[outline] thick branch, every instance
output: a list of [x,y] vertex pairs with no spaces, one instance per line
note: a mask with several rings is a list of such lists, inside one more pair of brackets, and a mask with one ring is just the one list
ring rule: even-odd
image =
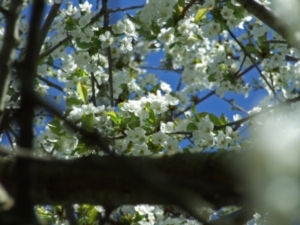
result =
[[19,0],[11,0],[9,11],[6,14],[6,27],[2,47],[0,54],[0,69],[1,73],[0,80],[0,122],[1,124],[4,111],[5,103],[5,98],[8,88],[8,84],[11,72],[11,66],[13,62],[14,58],[15,48],[19,40],[18,31],[18,21],[19,15],[21,11],[23,2]]
[[[114,207],[126,204],[138,204],[142,203],[155,204],[176,204],[176,199],[166,198],[158,193],[149,185],[139,179],[135,176],[125,167],[121,164],[116,164],[116,158],[112,156],[99,157],[94,156],[85,158],[70,160],[49,160],[33,158],[28,157],[24,159],[34,167],[34,171],[36,183],[33,190],[34,191],[33,200],[34,204],[59,204],[68,205],[76,203],[101,204],[107,207]],[[229,167],[239,161],[245,156],[237,153],[220,153],[216,154],[178,154],[170,156],[158,157],[125,157],[119,158],[118,162],[122,161],[126,164],[135,165],[137,170],[149,171],[145,176],[162,176],[170,180],[174,181],[174,187],[179,187],[189,191],[216,207],[227,205],[240,205],[244,204],[244,191],[246,178],[240,174],[247,172],[244,168],[239,166],[239,175],[236,174],[234,167]],[[16,182],[13,172],[15,168],[15,158],[2,158],[0,161],[0,181],[4,186],[11,196],[15,196],[16,188]],[[182,192],[183,196],[192,196],[187,193]],[[23,176],[20,172],[19,176]]]
[[258,18],[272,29],[282,36],[288,43],[299,51],[300,51],[300,44],[299,39],[297,35],[299,31],[297,30],[292,30],[295,29],[286,23],[284,18],[280,17],[268,8],[263,5],[257,1],[253,0],[237,0],[248,12],[252,14]]

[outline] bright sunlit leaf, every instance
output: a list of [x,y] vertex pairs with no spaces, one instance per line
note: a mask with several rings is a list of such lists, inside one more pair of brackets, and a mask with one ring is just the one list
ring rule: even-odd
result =
[[206,14],[209,9],[207,8],[202,8],[204,9],[199,9],[195,16],[194,21],[196,23],[200,21],[201,20],[206,18]]
[[85,103],[87,102],[88,93],[87,95],[87,87],[80,82],[78,82],[77,87],[77,92],[79,93],[80,97],[84,104]]

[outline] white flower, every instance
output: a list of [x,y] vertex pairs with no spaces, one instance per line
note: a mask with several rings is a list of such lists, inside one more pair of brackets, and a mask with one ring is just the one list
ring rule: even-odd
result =
[[61,145],[62,143],[61,149],[63,149],[64,153],[68,154],[75,149],[76,149],[76,148],[78,144],[78,139],[75,137],[71,137],[65,138],[67,137],[62,137],[60,141]]
[[90,13],[91,12],[92,4],[88,4],[90,3],[87,1],[85,1],[84,4],[79,4],[79,6],[81,10],[82,11]]
[[179,99],[175,97],[171,96],[173,95],[167,94],[165,96],[165,101],[170,105],[175,106],[179,104]]
[[88,52],[80,52],[76,57],[75,55],[75,59],[78,66],[83,66],[89,64],[89,63],[91,60],[91,58]]
[[86,15],[82,15],[79,20],[78,23],[82,29],[84,27],[90,22],[91,19],[91,16],[90,15],[92,14],[88,14]]
[[147,140],[146,134],[145,136],[146,131],[140,127],[138,127],[133,130],[129,130],[124,132],[128,135],[127,136],[128,140],[132,141],[133,143],[142,144],[146,142]]
[[221,12],[222,15],[224,19],[228,20],[229,19],[232,17],[234,10],[229,8],[226,6],[224,6]]
[[123,111],[127,111],[133,113],[135,113],[141,110],[141,106],[139,101],[135,100],[130,100],[124,104],[122,108]]
[[157,39],[161,42],[166,45],[169,45],[173,43],[175,39],[174,32],[174,28],[173,27],[166,29],[164,27],[158,35]]
[[158,144],[163,145],[166,141],[168,137],[167,135],[160,131],[152,135],[152,139],[154,144]]
[[147,75],[144,80],[145,80],[146,83],[154,85],[155,83],[156,85],[157,79],[156,75],[155,75],[151,73],[152,74],[147,74]]
[[174,130],[174,124],[173,122],[169,122],[165,123],[161,122],[160,127],[161,132],[166,133],[172,133]]
[[158,114],[160,114],[166,112],[168,109],[168,103],[164,101],[160,100],[155,100],[151,102],[151,107],[154,111],[155,112]]
[[203,3],[203,8],[214,8],[215,4],[215,0],[206,0],[204,4]]
[[129,19],[125,19],[124,21],[125,25],[125,33],[129,36],[133,36],[131,37],[137,38],[137,33],[135,31],[135,26]]
[[242,117],[240,114],[235,114],[234,116],[233,114],[233,120],[235,121],[237,121],[243,118]]
[[161,81],[160,88],[166,93],[170,93],[172,90],[170,84],[169,84],[165,82]]
[[140,144],[135,144],[133,149],[132,151],[132,155],[136,156],[141,155],[151,155],[152,153],[152,152],[148,150],[148,147],[146,143],[141,143],[143,144],[138,145]]
[[178,144],[179,146],[179,144],[178,140],[170,137],[171,138],[168,138],[167,142],[165,142],[164,146],[165,150],[171,152],[169,151],[175,152],[173,151],[178,151],[179,149]]
[[217,141],[217,148],[222,149],[227,149],[227,148],[230,143],[232,139],[229,136],[225,135],[223,131],[219,131],[216,137]]
[[112,28],[113,32],[117,34],[121,34],[125,32],[125,28],[126,28],[124,23],[120,20],[118,20],[117,23],[112,26]]
[[84,31],[85,32],[80,32],[80,36],[79,34],[80,40],[81,42],[85,42],[87,43],[91,42],[91,38],[92,38],[94,34],[93,30],[89,28],[85,28]]
[[196,28],[196,24],[191,21],[193,20],[189,19],[184,19],[179,21],[179,25],[177,29],[180,34],[185,35],[189,35],[193,30],[195,26]]
[[131,52],[133,49],[131,41],[131,38],[125,37],[124,37],[121,42],[120,48],[120,52],[121,51],[124,53]]
[[106,31],[105,33],[100,35],[99,39],[101,40],[101,44],[102,48],[104,48],[108,47],[112,44],[114,40],[113,35],[112,37],[110,31]]

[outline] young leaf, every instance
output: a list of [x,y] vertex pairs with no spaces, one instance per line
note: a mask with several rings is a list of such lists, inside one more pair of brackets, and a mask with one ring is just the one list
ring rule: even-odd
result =
[[221,117],[220,118],[221,125],[222,125],[226,124],[230,122],[228,118],[222,113]]
[[87,89],[85,85],[84,85],[80,82],[78,82],[77,87],[77,92],[79,93],[80,97],[84,104],[85,103],[87,102],[87,98],[88,94],[87,93]]
[[120,124],[120,119],[119,119],[117,114],[113,111],[109,111],[104,113],[109,117],[110,117],[111,120],[116,124]]
[[206,18],[206,14],[208,10],[208,8],[202,8],[204,9],[199,9],[195,16],[194,21],[196,23],[197,23],[201,20]]
[[94,123],[94,116],[93,114],[89,114],[87,115],[83,115],[81,119],[82,125],[82,127],[90,131],[91,130],[93,129]]
[[187,126],[187,131],[194,131],[198,130],[198,128],[196,124],[194,123],[189,123]]

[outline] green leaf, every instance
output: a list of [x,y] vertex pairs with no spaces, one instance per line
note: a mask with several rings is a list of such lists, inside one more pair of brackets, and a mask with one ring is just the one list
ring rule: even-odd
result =
[[56,119],[53,120],[53,121],[48,124],[49,129],[55,134],[59,136],[61,136],[61,128],[60,121]]
[[189,149],[190,148],[185,147],[187,148],[183,148],[183,152],[186,153],[191,153]]
[[66,20],[65,25],[65,29],[68,31],[75,30],[77,25],[77,23],[72,17],[68,17]]
[[138,117],[137,117],[133,114],[132,114],[128,122],[128,127],[131,129],[133,129],[139,126],[140,126],[140,121]]
[[120,124],[121,122],[121,121],[118,117],[118,116],[115,111],[109,111],[104,113],[109,117],[110,117],[111,120],[116,124]]
[[95,223],[97,219],[98,213],[98,212],[94,206],[92,209],[91,208],[87,214],[88,216],[88,223],[91,224]]
[[94,123],[94,115],[92,114],[86,114],[88,115],[83,115],[81,119],[82,125],[82,127],[88,130],[89,131],[91,131],[93,129]]
[[85,103],[87,102],[87,95],[88,97],[87,91],[87,87],[80,82],[78,82],[77,87],[77,92],[79,93],[80,97],[84,104]]
[[220,119],[216,116],[213,114],[209,114],[209,118],[214,125],[222,125]]
[[177,4],[173,7],[175,7],[176,15],[179,16],[180,16],[183,11],[184,7],[183,7],[178,4]]
[[71,107],[75,105],[79,105],[83,103],[78,99],[74,97],[69,97],[71,98],[67,98],[66,101],[66,105],[69,107]]
[[215,125],[222,125],[221,120],[215,115],[210,113],[204,112],[200,113],[197,115],[202,118],[206,117],[207,116],[208,116],[211,122]]
[[142,220],[143,220],[144,216],[140,215],[137,211],[134,216],[133,222],[137,223],[138,222]]
[[245,48],[246,48],[247,52],[252,53],[258,53],[259,52],[257,48],[252,44],[248,44]]
[[154,23],[151,23],[150,27],[152,31],[153,31],[155,36],[156,36],[161,32],[161,28],[158,24],[153,22]]
[[206,18],[206,13],[207,13],[209,9],[207,8],[202,8],[204,9],[199,9],[195,16],[194,21],[196,23],[197,23],[201,20]]
[[196,110],[195,105],[194,103],[191,107],[191,110],[194,116],[196,122],[199,122],[199,118],[197,113]]
[[79,38],[74,39],[76,40],[76,43],[79,48],[84,49],[88,49],[94,47],[100,47],[101,45],[101,41],[97,38],[93,38],[90,42],[86,43],[88,42],[81,42]]
[[222,113],[221,117],[220,118],[221,125],[222,125],[226,124],[230,122],[228,118]]
[[149,114],[149,118],[146,120],[152,125],[154,125],[156,120],[156,116],[157,117],[154,111],[151,107],[151,103],[147,102],[149,103],[146,103],[146,109]]
[[181,7],[185,7],[185,0],[178,0],[178,3],[177,4]]
[[194,123],[189,123],[187,126],[187,131],[194,131],[198,130],[198,128],[196,124]]

